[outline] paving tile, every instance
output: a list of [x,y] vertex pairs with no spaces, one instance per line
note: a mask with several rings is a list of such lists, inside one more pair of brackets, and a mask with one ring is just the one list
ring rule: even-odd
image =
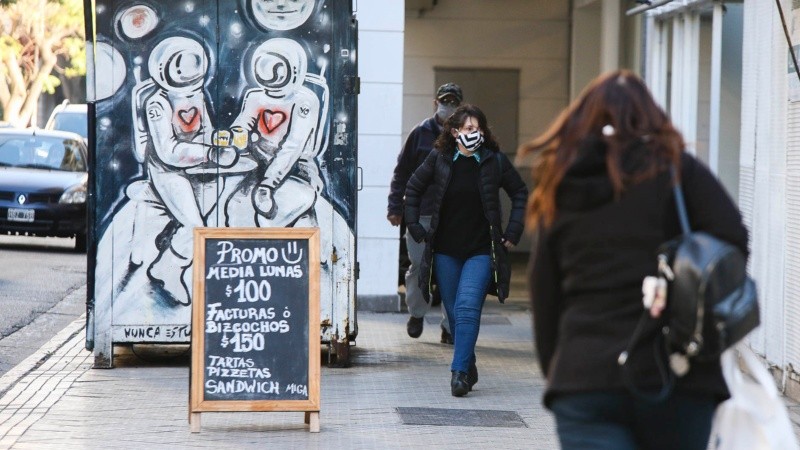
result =
[[[405,333],[405,314],[359,313],[359,337],[351,352],[353,367],[346,369],[321,368],[321,433],[308,433],[301,413],[202,413],[202,433],[191,434],[187,418],[189,368],[170,361],[130,365],[109,370],[91,370],[91,355],[83,349],[82,332],[72,337],[36,370],[30,372],[0,398],[0,448],[25,449],[103,449],[126,448],[180,449],[345,448],[349,449],[402,448],[515,448],[558,449],[553,419],[540,403],[545,384],[534,358],[530,314],[523,308],[487,304],[487,314],[505,325],[482,327],[476,351],[481,380],[465,398],[451,397],[449,363],[453,347],[439,343],[438,328],[429,326],[419,339],[410,339]],[[456,426],[404,425],[397,408],[436,408],[446,410],[507,411],[519,417],[526,428],[496,428]],[[800,419],[800,404],[787,400],[793,421]]]

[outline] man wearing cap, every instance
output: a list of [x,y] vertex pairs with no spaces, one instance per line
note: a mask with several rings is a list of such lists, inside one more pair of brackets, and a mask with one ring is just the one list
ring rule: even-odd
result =
[[[399,155],[390,188],[387,219],[394,226],[400,225],[403,219],[404,198],[406,185],[410,177],[432,150],[434,142],[441,132],[443,123],[455,110],[463,100],[462,88],[453,83],[446,83],[438,88],[434,102],[435,112],[433,116],[424,120],[411,131]],[[426,302],[418,285],[419,269],[424,249],[424,242],[418,243],[406,232],[406,241],[410,265],[405,275],[406,302],[410,315],[407,325],[407,334],[413,338],[418,338],[423,330],[424,316],[429,310],[431,305]],[[434,201],[431,190],[423,196],[420,208],[420,222],[425,228],[429,228]],[[441,323],[441,343],[453,343],[446,316]],[[444,307],[441,314],[445,315]]]

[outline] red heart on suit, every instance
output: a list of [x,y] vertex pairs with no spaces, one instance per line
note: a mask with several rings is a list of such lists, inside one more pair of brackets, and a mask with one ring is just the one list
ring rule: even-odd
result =
[[194,121],[198,114],[198,110],[196,107],[192,107],[186,110],[181,110],[177,112],[180,118],[185,124],[190,125]]
[[262,114],[261,118],[264,126],[269,134],[270,133],[279,127],[286,119],[286,114],[280,111],[265,110]]

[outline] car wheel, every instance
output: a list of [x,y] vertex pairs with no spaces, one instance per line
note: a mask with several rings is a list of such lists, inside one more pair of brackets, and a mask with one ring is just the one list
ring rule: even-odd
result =
[[81,253],[86,252],[87,246],[87,236],[84,232],[84,234],[77,234],[75,237],[75,251]]

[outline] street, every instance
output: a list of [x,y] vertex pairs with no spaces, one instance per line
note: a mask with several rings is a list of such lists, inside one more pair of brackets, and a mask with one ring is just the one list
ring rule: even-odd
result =
[[0,308],[3,312],[0,316],[0,376],[31,354],[60,330],[80,316],[85,310],[83,299],[61,302],[68,294],[86,283],[86,254],[73,252],[74,239],[64,238],[41,238],[1,235],[0,240],[0,285]]

